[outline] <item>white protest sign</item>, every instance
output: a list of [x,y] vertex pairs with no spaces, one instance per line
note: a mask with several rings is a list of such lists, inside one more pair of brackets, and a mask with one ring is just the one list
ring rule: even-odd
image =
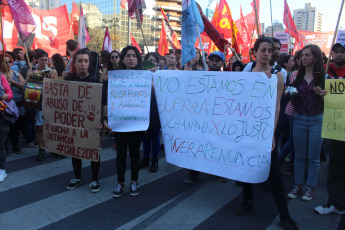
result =
[[162,129],[166,156],[168,162],[178,166],[249,183],[257,183],[265,181],[269,174],[275,114],[277,82],[276,75],[269,79],[262,73],[211,72],[197,71],[155,71],[154,76],[154,84]]
[[345,43],[345,30],[338,30],[337,38],[336,39],[336,43]]
[[128,70],[116,70],[108,72],[108,125],[113,131],[120,132],[143,131],[147,130],[149,125],[151,91],[152,79],[152,74],[150,71]]
[[281,47],[280,52],[288,52],[289,36],[289,34],[284,32],[274,32],[274,37],[278,39],[281,43]]
[[92,83],[68,81],[56,80],[44,78],[43,85],[43,91],[42,108],[44,116],[43,133],[44,148],[51,152],[72,157],[94,161],[98,161],[99,157],[99,133],[96,127],[100,125],[101,117],[101,107],[102,85],[98,83]]

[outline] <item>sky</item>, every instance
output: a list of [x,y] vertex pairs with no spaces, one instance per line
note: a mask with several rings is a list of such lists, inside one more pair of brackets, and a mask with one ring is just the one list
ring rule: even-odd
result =
[[[322,31],[334,31],[335,29],[339,13],[342,1],[343,0],[313,0],[315,1],[307,0],[287,0],[292,16],[294,9],[300,9],[305,7],[305,3],[312,2],[312,6],[323,13],[323,20]],[[235,20],[240,19],[240,5],[242,6],[242,10],[244,15],[249,14],[252,10],[250,3],[254,0],[227,0],[234,19]],[[265,24],[265,28],[271,24],[270,9],[270,0],[261,0],[260,13],[260,22]],[[272,4],[272,16],[273,22],[276,20],[283,23],[284,0],[271,0]],[[204,10],[209,3],[209,0],[196,0]],[[342,16],[340,20],[339,28],[342,27],[345,29],[345,14],[343,9]]]

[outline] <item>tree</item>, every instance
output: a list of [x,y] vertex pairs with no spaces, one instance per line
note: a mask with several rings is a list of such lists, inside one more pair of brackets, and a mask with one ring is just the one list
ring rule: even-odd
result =
[[105,29],[99,28],[88,28],[88,30],[90,37],[91,40],[87,43],[87,48],[91,51],[93,51],[98,52],[102,50],[103,43],[105,31]]

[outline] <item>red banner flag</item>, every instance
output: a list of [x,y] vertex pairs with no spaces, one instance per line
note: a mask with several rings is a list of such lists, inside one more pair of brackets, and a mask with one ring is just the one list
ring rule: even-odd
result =
[[164,19],[162,19],[162,27],[161,29],[159,43],[158,48],[158,52],[161,56],[165,56],[166,53],[169,53],[168,45],[168,41],[166,32],[164,24]]
[[55,39],[55,35],[53,34],[52,29],[44,20],[42,16],[40,15],[41,26],[42,42],[43,44],[43,40],[48,40],[50,44],[50,46],[56,49],[60,48],[59,47],[59,42]]
[[14,22],[17,29],[18,33],[24,43],[26,40],[35,29],[36,28],[36,24],[34,19],[27,5],[24,0],[7,0],[7,3],[10,9],[12,16]]
[[248,63],[250,60],[249,54],[250,46],[250,39],[251,41],[250,33],[249,31],[243,15],[242,9],[240,6],[240,22],[241,34],[243,42],[243,43],[241,46],[241,52],[243,59],[241,60],[245,63]]
[[[205,38],[207,38],[207,37],[212,40],[212,44],[210,41],[209,43],[213,48],[213,52],[216,48],[217,47],[213,47],[216,45],[221,52],[224,52],[224,48],[225,44],[230,44],[224,37],[222,34],[220,34],[214,26],[203,13],[201,8],[199,4],[197,4],[200,14],[204,24],[204,31],[200,34],[203,35],[204,35]],[[204,42],[204,38],[202,37],[202,43],[207,42],[209,41],[206,39]],[[198,43],[198,38],[197,41]]]
[[217,5],[216,9],[211,22],[219,32],[223,35],[225,39],[231,39],[232,46],[235,50],[235,51],[239,53],[240,51],[240,46],[243,42],[238,29],[236,25],[234,20],[232,19],[232,15],[229,7],[226,1],[227,0],[220,0],[219,5]]
[[164,27],[166,35],[166,37],[171,46],[175,49],[181,49],[181,45],[177,38],[177,36],[175,32],[173,30],[170,24],[169,20],[164,11],[162,7],[161,9],[161,12],[163,16],[162,23],[162,28]]
[[80,17],[79,28],[78,37],[79,49],[86,48],[86,46],[87,42],[91,40],[89,34],[87,30],[84,16],[82,6],[80,3]]
[[141,54],[142,52],[142,51],[135,39],[132,35],[130,32],[130,34],[131,42],[132,46],[136,47],[139,51]]
[[[248,28],[249,34],[250,32],[250,38],[252,35],[253,32],[253,40],[252,42],[254,43],[258,37],[257,30],[255,29],[256,27],[255,11],[254,6],[254,0],[251,4],[252,8],[253,6],[252,12],[244,16],[244,20]],[[260,0],[256,0],[257,12],[258,19],[259,20],[260,10]],[[241,31],[241,24],[240,20],[242,19],[236,20],[236,24],[239,28]],[[259,21],[258,22],[260,28],[260,26],[260,21]],[[260,33],[261,33],[260,29],[259,27],[259,34]]]
[[72,29],[73,35],[74,33],[77,37],[78,35],[79,21],[80,17],[80,13],[78,8],[74,1],[73,1],[72,6],[71,19]]
[[286,31],[284,32],[290,33],[290,36],[294,37],[298,43],[299,39],[298,32],[294,22],[288,5],[286,0],[284,0],[284,15],[283,22],[286,27]]

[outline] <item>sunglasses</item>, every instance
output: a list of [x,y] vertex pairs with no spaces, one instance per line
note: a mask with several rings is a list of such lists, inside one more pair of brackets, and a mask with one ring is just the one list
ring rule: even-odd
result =
[[110,59],[118,59],[120,57],[118,56],[111,56]]

